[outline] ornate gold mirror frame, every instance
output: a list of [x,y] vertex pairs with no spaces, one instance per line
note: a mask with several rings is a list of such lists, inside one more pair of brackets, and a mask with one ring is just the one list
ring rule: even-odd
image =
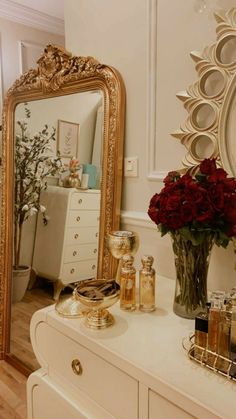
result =
[[9,340],[12,264],[13,234],[13,210],[14,158],[14,112],[17,104],[42,99],[72,94],[79,92],[101,90],[104,97],[104,122],[102,176],[100,220],[98,265],[97,278],[110,278],[114,276],[115,263],[105,246],[104,239],[107,233],[119,229],[121,191],[122,173],[124,113],[125,93],[123,84],[119,73],[111,67],[101,64],[92,57],[79,57],[73,56],[62,48],[51,45],[47,45],[43,54],[38,61],[38,68],[30,70],[21,76],[14,84],[7,93],[4,105],[3,120],[2,182],[1,221],[0,268],[0,358],[6,358],[9,351]]
[[230,121],[229,112],[232,106],[236,93],[236,54],[232,57],[232,51],[236,51],[236,9],[234,8],[222,14],[215,14],[217,25],[216,29],[217,41],[213,44],[205,48],[202,53],[193,51],[190,55],[196,64],[196,69],[199,79],[184,91],[177,94],[177,96],[184,104],[184,106],[188,113],[188,117],[178,130],[171,135],[175,137],[187,148],[187,153],[183,160],[183,164],[186,170],[190,170],[200,163],[205,158],[216,158],[218,165],[223,165],[229,174],[236,176],[236,165],[234,165],[232,158],[232,151],[229,143],[228,134]]

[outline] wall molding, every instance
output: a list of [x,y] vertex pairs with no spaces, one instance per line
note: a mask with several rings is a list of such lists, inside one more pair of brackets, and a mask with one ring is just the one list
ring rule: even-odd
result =
[[157,118],[157,26],[158,0],[148,0],[148,21],[147,25],[148,29],[148,38],[147,55],[148,66],[147,107],[147,155],[147,180],[163,181],[163,180],[167,174],[167,171],[158,170],[156,166],[157,142],[157,128],[156,124]]
[[0,0],[0,17],[12,21],[41,30],[60,35],[64,36],[64,22],[62,19],[40,12],[28,7],[21,5],[10,0]]
[[128,211],[121,211],[121,223],[130,225],[132,226],[136,226],[144,228],[152,229],[156,230],[156,226],[151,220],[146,212]]

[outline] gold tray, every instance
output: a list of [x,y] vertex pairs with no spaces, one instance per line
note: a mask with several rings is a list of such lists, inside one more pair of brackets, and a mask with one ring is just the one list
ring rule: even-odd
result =
[[[218,373],[233,381],[236,381],[236,363],[230,359],[210,350],[200,346],[196,344],[194,340],[195,336],[194,333],[187,338],[184,338],[182,344],[184,349],[187,353],[189,358],[200,365],[209,369],[216,373]],[[231,376],[229,372],[234,371],[235,377]],[[220,369],[219,364],[225,366]],[[211,360],[211,364],[209,364],[208,360]]]

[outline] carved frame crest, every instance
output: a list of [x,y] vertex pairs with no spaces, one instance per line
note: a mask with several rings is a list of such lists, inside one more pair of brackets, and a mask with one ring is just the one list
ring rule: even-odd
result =
[[42,56],[38,60],[36,69],[30,69],[19,78],[8,91],[4,102],[3,119],[3,136],[2,149],[1,224],[0,259],[0,358],[6,359],[9,349],[10,305],[12,266],[13,232],[13,178],[14,146],[13,142],[14,134],[14,111],[17,104],[30,101],[92,90],[102,90],[104,97],[104,127],[102,181],[99,242],[98,267],[97,275],[101,278],[110,278],[114,276],[116,263],[105,247],[105,237],[108,232],[119,229],[122,177],[125,93],[125,89],[120,74],[113,68],[100,63],[92,57],[81,57],[73,56],[61,47],[51,45],[47,45]]

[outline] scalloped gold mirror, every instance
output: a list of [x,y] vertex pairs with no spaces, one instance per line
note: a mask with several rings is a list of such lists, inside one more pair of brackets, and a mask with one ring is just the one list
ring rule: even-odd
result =
[[202,53],[194,52],[190,54],[196,65],[196,70],[198,74],[198,80],[190,86],[186,91],[181,92],[176,96],[183,102],[188,114],[186,121],[181,125],[180,129],[172,134],[174,137],[178,138],[187,149],[187,153],[183,161],[184,167],[188,170],[199,164],[202,159],[207,158],[217,158],[218,165],[223,165],[226,171],[232,176],[236,176],[236,144],[235,140],[236,116],[236,34],[236,8],[233,8],[222,14],[215,14],[217,25],[216,29],[217,41],[213,44],[205,48]]
[[[111,67],[101,64],[92,57],[75,57],[60,47],[48,45],[39,59],[37,68],[29,70],[18,79],[7,93],[4,104],[3,123],[2,188],[0,264],[0,356],[25,371],[35,369],[21,359],[20,353],[12,349],[12,338],[13,328],[11,321],[13,314],[13,265],[14,225],[16,183],[16,154],[22,152],[17,147],[18,128],[25,124],[24,117],[26,111],[27,128],[31,130],[32,141],[38,138],[35,131],[42,137],[42,129],[45,125],[55,130],[56,142],[53,147],[63,148],[65,154],[61,153],[68,164],[71,157],[76,157],[88,170],[86,179],[93,175],[94,165],[99,175],[99,180],[86,191],[72,188],[64,188],[62,184],[50,185],[40,194],[40,204],[45,202],[49,213],[48,224],[43,226],[43,220],[39,212],[33,224],[29,224],[27,228],[31,233],[31,240],[27,235],[27,245],[22,252],[22,259],[29,259],[34,275],[38,274],[55,283],[57,278],[62,287],[81,279],[96,277],[101,278],[110,278],[114,276],[116,264],[105,245],[104,239],[107,233],[119,228],[123,154],[123,139],[125,92],[121,77],[117,71]],[[98,248],[91,249],[89,244],[95,234],[95,225],[97,229]],[[17,315],[18,319],[24,317],[27,304],[27,300]],[[24,343],[23,351],[27,351],[29,343],[29,334],[27,330]],[[81,236],[85,237],[83,252],[77,247]],[[60,266],[58,272],[52,273],[57,262]],[[89,272],[87,260],[93,257]],[[77,273],[83,266],[84,272],[80,277]],[[18,335],[14,339],[19,341],[25,338]],[[56,149],[50,149],[50,153],[56,156]],[[29,210],[27,202],[22,211]],[[64,216],[63,221],[58,214],[63,212]],[[88,256],[89,251],[94,252],[93,256]],[[77,258],[74,266],[72,258]],[[28,168],[32,173],[32,164]],[[80,231],[76,228],[80,222]],[[36,309],[41,307],[35,303]]]

